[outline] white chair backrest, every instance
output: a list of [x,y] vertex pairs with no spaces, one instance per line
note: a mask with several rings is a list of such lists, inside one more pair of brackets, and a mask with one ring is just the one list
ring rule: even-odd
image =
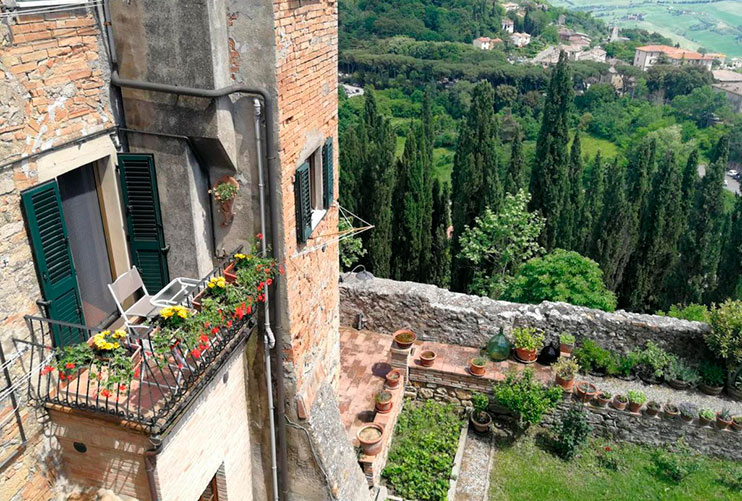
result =
[[146,288],[136,267],[132,267],[132,269],[118,277],[114,283],[109,285],[112,294],[115,300],[118,304],[122,304],[128,298],[135,294],[138,290],[143,289],[146,296],[147,293]]

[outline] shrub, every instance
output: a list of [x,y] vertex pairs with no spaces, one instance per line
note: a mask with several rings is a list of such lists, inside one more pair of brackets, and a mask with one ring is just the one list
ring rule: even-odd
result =
[[489,398],[487,395],[480,393],[474,393],[471,398],[473,407],[473,412],[472,414],[478,422],[486,422],[485,416],[482,415],[487,411],[489,404]]
[[637,404],[644,404],[646,401],[646,397],[644,393],[640,391],[636,390],[630,390],[627,392],[627,396],[630,403]]
[[720,305],[712,307],[710,315],[710,324],[711,328],[705,337],[707,345],[715,355],[723,359],[734,368],[742,365],[742,301],[736,301],[728,300]]
[[565,333],[561,333],[560,336],[560,343],[567,345],[574,345],[575,341],[575,336],[571,334]]
[[509,372],[504,382],[495,385],[494,394],[497,402],[518,416],[520,427],[539,423],[545,414],[553,410],[562,398],[562,390],[557,387],[548,388],[535,379],[533,369],[527,368],[520,373]]
[[625,355],[618,356],[615,360],[614,365],[607,368],[607,373],[610,375],[617,375],[625,377],[629,377],[634,369],[638,365],[639,355],[633,351]]
[[554,448],[557,455],[563,459],[568,461],[574,458],[579,450],[585,443],[591,431],[591,428],[587,420],[586,414],[580,406],[572,406],[568,411],[555,426]]
[[657,315],[665,316],[687,320],[708,323],[709,321],[709,313],[708,308],[704,305],[692,303],[684,307],[680,305],[672,305],[667,312],[659,311],[658,310]]
[[449,484],[449,478],[458,444],[459,435],[463,424],[453,407],[449,404],[428,401],[421,405],[406,405],[399,417],[387,464],[382,474],[397,495],[408,499],[445,500]]
[[738,492],[742,492],[742,466],[737,468],[723,471],[718,481],[729,489]]
[[600,347],[593,341],[588,339],[583,342],[581,346],[574,350],[574,355],[582,369],[586,372],[596,372],[607,373],[616,368],[616,361],[614,355],[609,351]]
[[537,331],[536,329],[527,327],[521,327],[517,328],[514,328],[512,332],[514,347],[527,350],[537,350],[542,347],[546,335],[541,331]]
[[672,357],[670,362],[667,367],[665,375],[667,379],[676,380],[688,383],[694,385],[701,379],[698,371],[694,366],[684,359],[677,357]]
[[653,459],[658,476],[665,478],[676,483],[680,482],[688,476],[699,469],[700,465],[697,457],[693,455],[685,442],[681,439],[672,446],[664,450],[660,450],[655,452]]
[[553,366],[553,370],[555,371],[556,375],[565,380],[569,380],[573,379],[579,370],[579,365],[574,359],[570,358],[560,358]]
[[719,364],[712,361],[707,360],[702,362],[699,369],[701,379],[706,385],[714,387],[723,386],[725,378],[725,372],[723,367]]
[[647,341],[644,348],[638,354],[638,364],[639,370],[646,374],[650,374],[657,378],[662,378],[671,360],[672,356],[653,342]]

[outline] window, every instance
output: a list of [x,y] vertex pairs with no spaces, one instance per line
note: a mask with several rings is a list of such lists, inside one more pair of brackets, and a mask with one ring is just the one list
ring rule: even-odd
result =
[[299,243],[306,242],[310,237],[312,232],[322,219],[331,205],[334,197],[333,138],[331,137],[325,141],[324,145],[313,152],[297,169],[295,177],[295,194],[297,237]]

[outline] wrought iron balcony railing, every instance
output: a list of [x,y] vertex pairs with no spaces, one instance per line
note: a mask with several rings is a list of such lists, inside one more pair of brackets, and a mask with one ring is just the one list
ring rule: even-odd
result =
[[[205,348],[194,354],[192,348],[176,344],[166,354],[154,353],[153,329],[130,340],[132,351],[139,351],[136,357],[134,379],[124,388],[105,389],[99,377],[93,375],[90,367],[82,367],[68,377],[60,375],[59,371],[48,368],[56,363],[57,351],[53,345],[54,333],[63,330],[66,338],[83,344],[100,330],[34,316],[24,317],[30,333],[30,366],[43,369],[35,371],[29,385],[30,398],[41,403],[61,406],[114,417],[142,427],[150,434],[159,434],[170,426],[200,392],[215,376],[229,357],[253,331],[255,323],[253,314],[236,316],[227,324],[209,331],[209,338]],[[222,274],[225,261],[199,282],[194,295],[204,288],[211,277]],[[108,361],[96,362],[98,374],[105,373]]]

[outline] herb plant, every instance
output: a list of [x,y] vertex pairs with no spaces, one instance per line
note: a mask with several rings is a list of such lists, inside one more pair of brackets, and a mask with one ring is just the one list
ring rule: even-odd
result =
[[495,385],[494,390],[495,399],[501,405],[505,407],[518,416],[520,428],[530,425],[538,424],[546,413],[551,412],[562,398],[563,393],[561,389],[557,387],[548,388],[534,378],[534,371],[530,368],[526,368],[521,373],[509,372],[506,377],[505,381]]
[[542,347],[546,335],[541,331],[537,331],[536,329],[528,327],[519,327],[513,329],[512,334],[514,347],[527,350],[537,350]]

